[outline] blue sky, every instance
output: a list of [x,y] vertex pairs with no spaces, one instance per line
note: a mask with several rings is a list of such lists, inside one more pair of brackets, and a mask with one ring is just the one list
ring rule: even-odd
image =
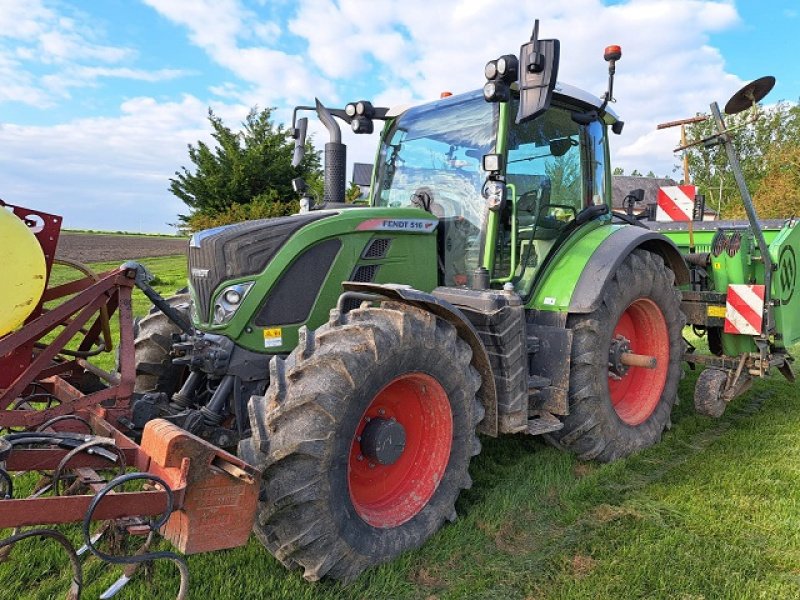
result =
[[[541,18],[541,36],[562,39],[561,79],[597,94],[604,90],[606,74],[601,49],[612,42],[623,45],[623,58],[617,67],[616,108],[626,122],[624,134],[613,140],[613,165],[671,174],[677,130],[657,132],[654,125],[707,110],[710,100],[723,101],[746,81],[773,73],[779,82],[767,101],[800,98],[800,74],[795,61],[800,52],[800,2],[784,0],[743,1],[681,0],[542,0],[522,3],[515,0],[403,0],[84,0],[0,0],[0,199],[64,215],[66,227],[165,232],[184,206],[167,191],[170,176],[188,161],[186,145],[208,137],[206,114],[209,105],[231,126],[240,123],[252,105],[277,107],[277,119],[288,120],[292,106],[319,98],[331,106],[366,97],[386,106],[434,99],[444,90],[458,92],[482,86],[483,63],[501,54],[515,51],[528,38],[534,17]],[[349,159],[371,163],[376,138],[349,136]],[[321,143],[325,138],[318,125],[312,124]]]

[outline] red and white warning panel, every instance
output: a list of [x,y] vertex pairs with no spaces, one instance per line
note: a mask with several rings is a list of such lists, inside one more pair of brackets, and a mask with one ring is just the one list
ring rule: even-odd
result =
[[668,186],[660,187],[657,196],[657,206],[656,221],[691,221],[694,207],[694,201],[697,191],[695,185],[682,185],[678,186]]
[[765,285],[730,284],[728,288],[726,302],[726,311],[724,327],[724,333],[748,335],[757,335],[761,334],[763,315]]

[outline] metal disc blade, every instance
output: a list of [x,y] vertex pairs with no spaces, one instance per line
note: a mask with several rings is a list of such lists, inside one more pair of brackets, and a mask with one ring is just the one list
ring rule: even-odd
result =
[[776,81],[773,76],[765,76],[751,82],[738,91],[729,99],[724,108],[724,112],[729,115],[735,114],[750,108],[766,96],[774,86]]

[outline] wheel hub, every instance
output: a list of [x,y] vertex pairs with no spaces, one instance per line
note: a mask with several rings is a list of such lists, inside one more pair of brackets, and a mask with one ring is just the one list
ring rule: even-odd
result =
[[406,441],[406,432],[402,425],[394,419],[374,418],[365,426],[361,435],[360,446],[362,454],[371,461],[383,465],[392,465],[399,459],[405,449]]
[[[659,403],[666,382],[670,361],[670,334],[664,315],[658,305],[651,298],[643,297],[632,302],[621,315],[614,329],[609,346],[607,384],[612,405],[620,419],[628,425],[635,426],[644,422],[652,415]],[[629,365],[640,363],[635,369]]]
[[631,352],[631,345],[628,339],[621,335],[617,335],[611,342],[609,349],[609,376],[613,378],[618,379],[625,376],[628,371],[629,367],[622,363],[622,355]]
[[350,448],[348,470],[348,483],[351,501],[358,516],[371,526],[378,528],[396,527],[412,519],[428,505],[447,469],[454,436],[453,417],[447,393],[436,378],[421,372],[408,372],[397,376],[377,393],[364,412],[354,434]]

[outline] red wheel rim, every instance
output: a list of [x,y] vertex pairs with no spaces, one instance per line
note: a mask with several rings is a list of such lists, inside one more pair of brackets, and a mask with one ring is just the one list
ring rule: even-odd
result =
[[[436,379],[424,373],[414,372],[397,377],[378,393],[362,416],[351,445],[348,470],[348,483],[351,501],[358,515],[371,526],[382,528],[395,527],[411,519],[427,505],[441,481],[449,460],[453,436],[452,413],[446,392]],[[405,448],[394,464],[383,465],[364,456],[361,451],[360,436],[370,419],[394,419],[404,428],[406,439]]]
[[635,301],[628,307],[620,318],[611,338],[624,337],[630,342],[630,352],[656,357],[657,364],[654,369],[630,367],[620,379],[614,379],[609,374],[608,387],[613,406],[620,419],[630,425],[639,425],[650,417],[658,404],[665,385],[669,363],[669,335],[666,321],[659,307],[650,299],[642,298]]

